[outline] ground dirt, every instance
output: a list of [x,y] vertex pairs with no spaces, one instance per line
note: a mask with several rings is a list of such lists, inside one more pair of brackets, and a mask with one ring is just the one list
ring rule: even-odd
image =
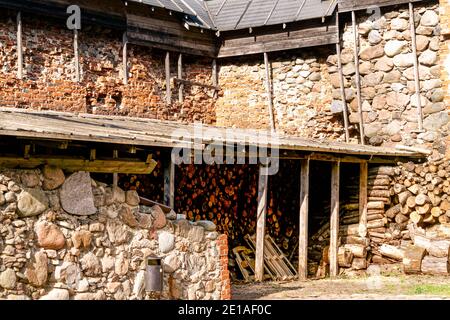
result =
[[390,300],[394,299],[409,300],[437,299],[438,300],[450,299],[450,277],[440,276],[408,276],[404,275],[386,276],[367,276],[349,279],[347,278],[329,279],[287,282],[273,282],[238,284],[234,284],[232,290],[232,299],[239,300],[276,300],[280,299],[317,300],[334,300],[338,299],[353,300]]

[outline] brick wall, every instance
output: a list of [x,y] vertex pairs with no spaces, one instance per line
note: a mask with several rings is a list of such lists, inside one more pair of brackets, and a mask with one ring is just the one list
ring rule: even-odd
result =
[[[164,52],[147,48],[130,45],[128,54],[129,64],[129,85],[123,85],[122,45],[122,35],[118,32],[98,27],[84,26],[79,35],[81,83],[75,83],[75,67],[73,49],[73,33],[65,28],[64,21],[55,21],[23,15],[24,80],[17,80],[16,28],[15,15],[11,12],[1,12],[0,17],[0,85],[3,89],[0,93],[0,106],[39,109],[133,116],[185,121],[201,120],[206,123],[213,123],[215,118],[213,92],[199,87],[186,87],[184,91],[185,98],[182,104],[177,101],[178,91],[172,84],[172,105],[166,105],[165,94]],[[183,78],[198,82],[211,84],[211,60],[199,58],[185,58]],[[171,62],[172,76],[176,74],[176,56],[172,56]]]
[[229,273],[228,268],[228,241],[227,236],[223,234],[219,236],[217,240],[217,244],[219,249],[220,263],[220,277],[222,285],[221,296],[221,300],[231,300],[231,289]]

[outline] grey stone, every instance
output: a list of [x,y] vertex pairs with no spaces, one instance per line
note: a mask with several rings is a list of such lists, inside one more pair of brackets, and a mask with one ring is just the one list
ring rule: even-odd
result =
[[371,138],[377,135],[382,129],[382,124],[378,122],[376,122],[369,124],[365,124],[364,127],[365,135],[369,138]]
[[384,83],[396,83],[400,81],[402,76],[402,74],[397,70],[393,70],[393,71],[386,73],[385,74],[383,80]]
[[5,201],[8,203],[12,203],[16,201],[17,199],[17,197],[15,193],[11,191],[9,191],[3,196],[5,197]]
[[383,80],[383,76],[385,75],[381,72],[375,72],[368,75],[364,76],[363,81],[363,85],[366,86],[372,87],[377,85],[381,83]]
[[178,270],[181,266],[181,262],[179,258],[178,259],[177,254],[173,253],[165,257],[163,261],[164,267],[164,271],[170,273],[172,273]]
[[40,300],[69,300],[70,297],[69,292],[67,289],[54,288],[46,295],[40,298]]
[[43,185],[43,189],[46,190],[54,190],[58,188],[63,184],[65,180],[65,176],[62,170],[59,168],[47,165],[44,167],[42,171],[44,178]]
[[400,18],[396,18],[391,21],[391,29],[401,31],[403,31],[407,29],[409,25],[408,21],[404,19]]
[[37,175],[35,171],[24,171],[21,175],[21,181],[24,186],[28,188],[33,188],[39,185],[40,180],[38,174]]
[[115,267],[115,273],[120,276],[123,276],[127,274],[129,268],[129,264],[128,260],[124,254],[124,252],[120,252],[120,254],[116,257],[115,262],[114,269]]
[[10,289],[8,290],[14,289],[17,280],[16,275],[13,269],[12,269],[9,268],[4,271],[0,273],[0,287],[4,288],[5,289]]
[[130,191],[126,191],[126,203],[131,206],[138,206],[140,202],[140,199],[138,193],[134,190],[128,190]]
[[441,102],[443,101],[445,97],[445,93],[443,89],[437,89],[433,91],[430,98],[432,102],[437,103],[437,102]]
[[342,113],[343,111],[343,104],[341,100],[333,100],[331,104],[331,112],[334,114]]
[[25,217],[35,216],[40,214],[45,211],[48,207],[49,203],[47,196],[40,189],[36,188],[32,189],[30,188],[26,188],[19,194],[17,206],[20,216]]
[[144,270],[142,270],[138,272],[135,279],[133,289],[133,294],[137,299],[141,298],[144,291],[145,285],[145,274],[146,274]]
[[206,231],[215,231],[217,227],[216,226],[212,221],[204,220],[200,220],[195,222],[195,225],[203,227],[205,230]]
[[376,110],[380,110],[385,108],[387,104],[387,96],[385,95],[377,95],[373,100],[372,107]]
[[449,122],[449,117],[448,112],[444,111],[445,112],[434,113],[424,119],[423,123],[423,127],[428,130],[438,130]]
[[383,45],[379,44],[379,45],[367,47],[361,51],[360,56],[361,59],[366,61],[370,61],[374,59],[382,57],[384,53],[384,50]]
[[398,67],[409,67],[413,65],[414,57],[415,56],[411,53],[406,53],[408,54],[399,54],[394,57],[393,60],[394,65]]
[[426,50],[420,55],[419,60],[419,61],[422,65],[431,66],[437,63],[438,57],[436,52],[431,50]]
[[424,81],[423,85],[423,89],[429,91],[427,90],[431,90],[435,88],[440,88],[442,84],[442,81],[439,79],[432,79]]
[[439,37],[434,37],[430,40],[429,47],[430,49],[434,51],[439,51],[440,47],[440,41]]
[[384,140],[382,137],[378,136],[374,136],[369,139],[369,144],[373,146],[379,146],[383,144]]
[[130,236],[130,232],[128,231],[127,226],[122,223],[115,220],[109,219],[106,224],[106,228],[108,235],[109,239],[113,244],[118,245],[128,242]]
[[355,66],[353,62],[351,62],[343,66],[342,71],[345,76],[353,75],[355,72],[356,71]]
[[380,43],[382,41],[382,37],[379,32],[378,30],[372,30],[368,35],[368,41],[373,45]]
[[84,293],[79,293],[74,296],[74,300],[104,300],[106,299],[106,295],[105,294],[103,291],[98,291],[95,293],[86,292]]
[[402,126],[402,124],[400,121],[396,120],[394,120],[387,125],[384,130],[385,130],[386,134],[390,135],[391,136],[398,134],[401,130]]
[[193,242],[199,242],[203,240],[205,231],[203,227],[195,226],[194,226],[190,229],[187,239]]
[[419,35],[431,36],[435,30],[435,28],[433,27],[420,26],[416,29],[416,33]]
[[81,265],[81,267],[85,275],[92,277],[97,276],[101,274],[102,268],[99,260],[97,256],[91,252],[89,252],[82,257],[80,261]]
[[410,101],[410,96],[397,92],[389,92],[386,96],[386,103],[390,106],[394,107],[399,110],[403,109],[407,106]]
[[[428,80],[433,77],[432,76],[430,70],[431,69],[427,67],[422,65],[419,65],[419,69],[420,79],[423,80]],[[415,79],[414,67],[410,67],[412,68],[408,68],[403,74],[407,79],[411,81]]]
[[372,65],[369,61],[365,61],[361,63],[360,64],[360,70],[359,70],[361,75],[366,75],[370,73],[371,73]]
[[445,110],[445,104],[443,103],[433,103],[435,104],[430,104],[424,107],[423,110],[423,114],[426,115],[436,113]]
[[61,204],[65,211],[71,214],[83,216],[95,214],[98,211],[94,205],[94,197],[92,189],[90,176],[88,172],[76,172],[66,179],[61,188],[60,194]]
[[433,131],[427,131],[429,132],[422,133],[418,135],[418,138],[423,140],[427,142],[435,142],[438,137],[437,133]]
[[162,253],[167,253],[174,249],[175,241],[174,235],[168,232],[164,231],[163,231],[158,235],[159,249]]
[[402,52],[403,49],[407,46],[407,42],[405,41],[395,40],[391,40],[387,42],[384,48],[384,50],[387,56],[389,57],[393,57],[398,54]]
[[2,192],[0,192],[0,206],[4,205],[6,203],[6,199]]
[[[416,94],[413,94],[410,100],[411,106],[416,108],[420,105],[419,104],[418,98]],[[428,100],[423,96],[421,94],[420,99],[421,107],[423,107],[427,105],[428,104]]]
[[424,26],[431,27],[437,26],[439,23],[439,16],[432,10],[427,10],[422,16],[421,21],[420,19],[420,24]]
[[420,52],[426,50],[430,42],[429,37],[422,35],[417,35],[416,38],[416,42],[417,50]]

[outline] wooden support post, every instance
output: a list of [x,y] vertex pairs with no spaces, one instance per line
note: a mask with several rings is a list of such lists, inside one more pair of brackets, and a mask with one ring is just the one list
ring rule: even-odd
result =
[[268,179],[268,175],[264,174],[263,168],[260,168],[259,174],[258,191],[257,223],[256,236],[255,278],[256,281],[263,281],[264,277],[264,247],[265,231],[265,227],[267,208]]
[[417,100],[418,128],[419,131],[423,131],[423,114],[421,102],[420,87],[419,66],[417,54],[416,34],[414,14],[414,8],[413,3],[410,2],[409,5],[410,25],[410,29],[412,44],[413,60],[414,66],[415,88]]
[[275,132],[275,124],[273,112],[273,104],[272,89],[270,76],[269,61],[267,52],[264,52],[264,57],[266,76],[265,82],[266,86],[266,90],[268,98],[269,112],[269,117],[271,129],[272,132]]
[[19,79],[23,79],[23,51],[22,30],[22,17],[21,12],[18,12],[17,17],[17,63],[18,67],[17,72],[17,78]]
[[164,170],[164,204],[174,209],[174,204],[175,182],[175,165],[171,160],[165,165]]
[[[182,62],[182,53],[179,53],[178,58],[178,78],[181,79],[182,79],[182,69],[183,71]],[[180,83],[179,86],[179,103],[183,103],[183,97],[184,83]]]
[[359,194],[359,206],[360,214],[359,229],[359,233],[360,237],[367,237],[367,218],[368,186],[368,163],[363,161],[360,165],[360,171]]
[[171,93],[170,74],[170,52],[168,51],[166,52],[165,63],[165,67],[166,85],[166,102],[167,104],[171,104]]
[[341,49],[340,41],[339,22],[339,18],[338,13],[336,13],[337,17],[336,16],[337,25],[338,41],[336,44],[337,59],[339,75],[340,85],[342,104],[343,110],[344,126],[346,142],[348,143],[350,139],[349,134],[349,128],[348,111],[345,92],[344,77],[342,70]]
[[[118,173],[113,173],[113,186],[118,186]],[[113,150],[113,159],[117,159],[118,157],[118,150]]]
[[308,228],[309,186],[309,159],[301,160],[300,185],[300,203],[299,226],[299,257],[298,270],[299,280],[306,280],[308,275],[308,266],[307,262],[308,246]]
[[361,87],[360,81],[359,62],[359,40],[358,29],[356,24],[356,20],[355,11],[352,11],[352,22],[354,37],[354,58],[355,68],[356,72],[355,77],[357,96],[358,108],[360,127],[360,134],[361,144],[364,145],[365,143],[365,138],[364,125],[362,108]]
[[123,37],[123,58],[122,56],[123,64],[123,70],[124,76],[123,74],[124,80],[124,84],[127,85],[128,83],[128,66],[127,51],[128,41],[126,32],[124,32]]
[[338,241],[339,227],[339,203],[340,187],[340,162],[332,162],[331,185],[331,206],[330,229],[330,245],[329,249],[330,271],[330,276],[333,278],[337,277],[339,273],[338,258],[338,249],[339,245]]
[[78,36],[78,30],[76,29],[74,29],[74,52],[75,70],[75,80],[76,82],[80,82],[80,72],[79,55]]
[[[212,80],[213,86],[218,87],[218,77],[217,60],[215,59],[213,59],[212,66]],[[216,100],[218,96],[218,92],[216,89],[214,92],[214,97]]]

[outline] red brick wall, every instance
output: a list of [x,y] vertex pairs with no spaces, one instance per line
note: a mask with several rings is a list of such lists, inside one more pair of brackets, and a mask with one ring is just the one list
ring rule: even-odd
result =
[[[74,83],[75,74],[73,46],[73,33],[65,28],[65,21],[55,21],[23,15],[24,80],[17,80],[16,27],[15,14],[11,12],[2,12],[0,16],[0,85],[2,89],[0,93],[0,106],[89,113],[145,117],[167,120],[177,120],[186,121],[201,120],[206,123],[215,123],[215,109],[212,91],[197,87],[186,87],[184,91],[185,100],[182,104],[178,102],[178,91],[172,84],[172,105],[167,105],[165,101],[165,83],[164,60],[165,53],[155,49],[130,45],[128,54],[129,64],[129,85],[123,85],[122,44],[122,33],[98,27],[83,26],[79,34],[80,59],[82,82]],[[183,78],[211,85],[211,62],[206,59],[185,57]],[[177,57],[174,53],[171,57],[171,68],[172,76],[176,75]]]
[[222,300],[231,300],[231,289],[229,273],[228,268],[228,241],[226,235],[220,235],[217,241],[219,247],[220,263],[220,276],[222,284],[222,288],[221,297]]

